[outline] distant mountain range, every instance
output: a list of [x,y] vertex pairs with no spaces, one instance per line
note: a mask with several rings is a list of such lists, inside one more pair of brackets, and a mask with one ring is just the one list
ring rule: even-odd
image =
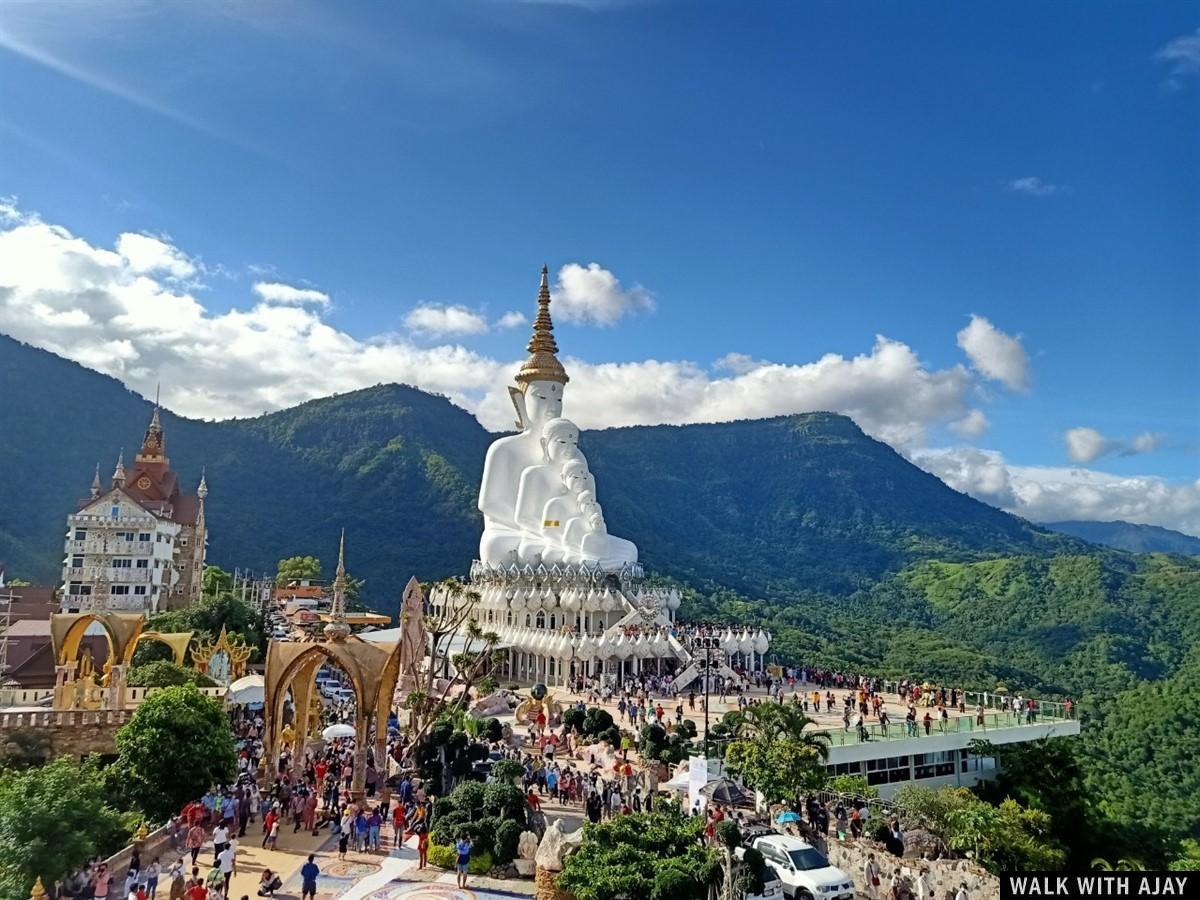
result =
[[[637,543],[647,568],[704,587],[727,587],[752,594],[817,589],[843,593],[924,557],[966,561],[1000,553],[1055,553],[1082,546],[954,491],[839,415],[814,413],[773,419],[705,425],[636,427],[586,432],[580,442],[592,466],[610,530]],[[402,385],[386,385],[314,401],[252,419],[203,422],[163,413],[167,452],[187,491],[207,472],[211,562],[268,571],[281,556],[311,553],[331,563],[339,529],[346,527],[350,569],[366,579],[365,598],[388,610],[411,573],[428,580],[464,573],[475,556],[481,524],[475,502],[485,449],[493,438],[473,416],[443,398]],[[59,574],[64,517],[87,491],[97,459],[106,485],[119,450],[138,447],[152,406],[111,378],[0,335],[0,421],[10,424],[0,445],[0,554],[11,572],[50,582]]]
[[1135,553],[1152,552],[1191,555],[1200,555],[1200,538],[1159,526],[1129,523],[1122,521],[1105,522],[1085,521],[1063,521],[1045,524],[1046,528],[1097,544]]
[[[1041,528],[954,491],[839,415],[816,413],[765,420],[702,425],[638,427],[586,432],[582,438],[611,531],[636,542],[649,572],[681,583],[687,595],[683,615],[769,627],[776,658],[902,677],[917,675],[977,688],[1003,681],[1014,689],[1073,696],[1087,722],[1076,747],[1087,776],[1088,801],[1105,828],[1078,826],[1091,836],[1138,834],[1139,847],[1167,847],[1184,835],[1200,835],[1200,762],[1187,739],[1200,725],[1200,559],[1112,550],[1089,542],[1138,541],[1129,548],[1195,553],[1195,539],[1154,528],[1116,523],[1059,523],[1067,535]],[[362,599],[391,613],[410,574],[425,581],[467,573],[482,528],[474,503],[489,435],[470,414],[443,399],[406,386],[387,385],[322,399],[260,417],[211,423],[163,414],[167,453],[189,491],[207,467],[210,563],[271,571],[280,557],[312,553],[332,568],[339,529],[346,527],[349,570],[366,581]],[[141,440],[152,406],[113,379],[0,335],[0,553],[9,575],[52,584],[59,577],[65,517],[87,491],[97,459],[106,483],[121,447],[131,454]],[[1080,865],[1114,845],[1078,845]]]

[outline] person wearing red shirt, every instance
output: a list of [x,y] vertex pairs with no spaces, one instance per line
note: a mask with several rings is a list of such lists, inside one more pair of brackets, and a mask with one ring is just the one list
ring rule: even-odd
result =
[[187,900],[207,900],[208,892],[204,884],[200,879],[196,879],[191,886],[187,890],[185,895]]

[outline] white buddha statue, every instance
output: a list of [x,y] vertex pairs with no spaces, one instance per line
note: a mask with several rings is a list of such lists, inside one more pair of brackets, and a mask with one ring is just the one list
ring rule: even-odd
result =
[[[516,376],[517,387],[509,389],[517,412],[519,433],[494,440],[486,455],[478,505],[485,522],[480,544],[480,560],[490,565],[534,564],[565,561],[594,563],[612,571],[637,560],[637,549],[631,542],[608,535],[599,508],[594,499],[595,483],[577,446],[579,429],[561,416],[567,374],[558,359],[549,307],[548,269],[543,267],[533,334],[527,348],[529,355]],[[568,522],[581,518],[577,543],[566,536]],[[590,493],[592,507],[584,510],[580,497]]]

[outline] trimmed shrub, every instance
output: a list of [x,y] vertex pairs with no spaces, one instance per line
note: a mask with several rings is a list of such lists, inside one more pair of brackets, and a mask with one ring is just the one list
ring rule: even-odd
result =
[[524,769],[523,765],[515,760],[509,759],[503,759],[496,762],[491,769],[491,773],[497,782],[506,783],[514,783],[516,779],[524,777]]
[[512,819],[504,819],[497,827],[493,844],[493,855],[498,864],[507,864],[516,858],[520,836],[523,830],[522,824]]
[[524,794],[521,789],[509,782],[494,782],[485,786],[484,795],[484,806],[489,814],[506,819],[512,819],[524,824],[526,816],[526,803]]
[[[444,845],[434,844],[431,839],[428,855],[429,864],[445,869],[454,870],[456,865],[457,855],[454,845]],[[481,851],[473,850],[468,867],[468,873],[474,875],[486,875],[494,865],[492,854],[486,850]]]
[[485,808],[485,786],[479,782],[467,781],[456,786],[449,796],[454,805],[455,809],[473,818],[478,813]]

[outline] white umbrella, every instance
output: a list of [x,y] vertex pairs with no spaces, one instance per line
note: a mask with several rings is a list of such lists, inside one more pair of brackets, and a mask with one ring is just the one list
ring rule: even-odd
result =
[[236,680],[229,685],[227,691],[227,698],[234,703],[244,705],[264,703],[265,688],[263,675],[251,674]]
[[329,741],[340,738],[353,738],[355,735],[355,728],[348,724],[341,723],[326,727],[322,732],[322,736],[324,740]]

